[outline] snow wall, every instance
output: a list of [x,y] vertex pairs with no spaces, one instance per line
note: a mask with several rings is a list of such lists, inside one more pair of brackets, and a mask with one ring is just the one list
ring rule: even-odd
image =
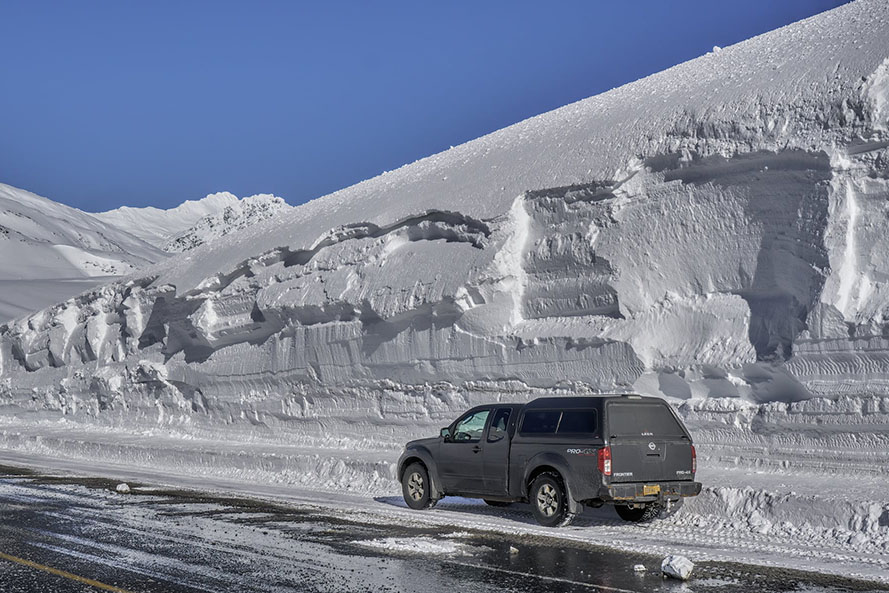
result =
[[826,463],[865,473],[885,471],[889,426],[889,4],[874,0],[859,1],[519,124],[347,189],[0,328],[0,410],[6,426],[94,426],[139,434],[171,433],[233,441],[257,439],[332,448],[396,450],[410,437],[432,434],[470,405],[498,400],[521,401],[542,395],[633,391],[667,397],[684,414],[709,463],[824,468]]

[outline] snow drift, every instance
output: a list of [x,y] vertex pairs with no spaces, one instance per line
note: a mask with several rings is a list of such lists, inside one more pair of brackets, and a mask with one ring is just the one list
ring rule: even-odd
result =
[[[349,483],[379,484],[404,439],[436,430],[469,404],[499,399],[522,400],[540,395],[632,390],[666,397],[678,404],[701,445],[703,467],[743,467],[817,472],[836,463],[850,473],[879,474],[886,461],[889,353],[889,4],[875,0],[859,1],[532,119],[325,197],[0,329],[0,404],[17,427],[3,434],[8,447],[28,448],[22,423],[59,419],[111,431],[132,430],[247,443],[254,440],[330,448],[330,454],[298,457],[292,477],[343,475]],[[887,528],[879,508],[867,531],[868,545],[885,541]],[[713,513],[744,512],[759,496],[737,488],[741,502]],[[381,451],[367,459],[344,459],[337,449]],[[113,456],[124,449],[89,449]],[[157,455],[133,456],[154,464]]]

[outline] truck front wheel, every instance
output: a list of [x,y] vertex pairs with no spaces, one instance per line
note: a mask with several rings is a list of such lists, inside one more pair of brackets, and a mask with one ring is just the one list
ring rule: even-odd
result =
[[532,510],[535,518],[541,525],[549,527],[559,527],[567,525],[574,519],[574,514],[569,512],[566,490],[561,479],[556,473],[546,472],[537,476],[532,483],[529,491]]
[[407,505],[411,508],[417,510],[427,509],[433,507],[438,501],[431,498],[431,486],[427,470],[421,463],[413,463],[405,469],[402,478],[403,497]]

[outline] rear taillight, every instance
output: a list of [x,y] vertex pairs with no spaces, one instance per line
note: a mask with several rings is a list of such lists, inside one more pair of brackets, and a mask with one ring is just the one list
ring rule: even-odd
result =
[[697,469],[696,453],[696,449],[692,444],[691,449],[692,473],[693,474],[695,474]]
[[610,446],[606,446],[598,450],[598,469],[601,474],[605,476],[612,476],[612,459]]

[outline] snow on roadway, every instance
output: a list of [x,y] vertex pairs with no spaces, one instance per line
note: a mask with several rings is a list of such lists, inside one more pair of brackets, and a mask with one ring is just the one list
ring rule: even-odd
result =
[[[637,525],[624,523],[610,508],[589,509],[568,528],[547,528],[537,525],[526,505],[516,504],[506,508],[493,508],[476,499],[446,498],[430,511],[420,512],[406,508],[396,486],[379,490],[372,495],[335,489],[318,490],[295,486],[285,480],[275,483],[260,471],[219,472],[210,467],[182,465],[177,470],[137,468],[129,464],[99,463],[30,454],[1,452],[0,463],[85,476],[107,476],[116,480],[152,483],[207,492],[227,493],[318,508],[327,513],[372,524],[477,530],[508,534],[518,537],[539,536],[607,546],[620,550],[658,555],[683,554],[697,563],[706,560],[733,562],[816,572],[889,583],[889,556],[885,548],[866,540],[853,542],[854,534],[837,528],[814,528],[803,521],[811,513],[811,499],[793,497],[785,491],[750,490],[774,500],[786,499],[797,508],[798,525],[786,525],[770,530],[752,530],[746,518],[760,501],[737,498],[736,519],[727,521],[725,512],[708,508],[715,494],[706,492],[699,501],[689,501],[678,515],[651,524]],[[706,483],[751,480],[757,486],[776,481],[760,476],[760,484],[756,484],[756,474],[741,473],[737,475],[726,473],[705,476]],[[816,486],[825,482],[812,475],[810,484],[794,481],[795,487]]]
[[229,479],[240,488],[297,488],[360,493],[376,513],[419,521],[479,522],[497,530],[515,522],[458,505],[418,516],[365,498],[391,496],[397,451],[409,438],[432,435],[474,403],[629,390],[663,396],[676,406],[695,437],[705,492],[674,519],[647,528],[617,524],[599,515],[559,536],[600,538],[617,546],[676,546],[704,555],[867,575],[886,574],[889,510],[885,495],[889,473],[889,112],[889,3],[860,0],[516,125],[283,213],[0,328],[0,445],[10,454],[51,456],[61,461]]
[[[427,591],[431,593],[459,591],[520,592],[604,590],[619,593],[689,591],[685,585],[661,579],[661,557],[565,542],[555,546],[551,539],[530,536],[483,533],[363,520],[355,516],[337,516],[300,505],[261,505],[252,500],[138,486],[128,495],[113,493],[113,481],[36,476],[3,475],[0,479],[0,505],[5,519],[0,526],[0,549],[19,554],[0,553],[0,579],[6,590],[71,590],[65,583],[90,579],[92,583],[112,583],[127,591],[174,593],[193,591],[285,592],[296,591]],[[829,592],[874,589],[870,584],[796,572],[705,563],[696,565],[691,585],[696,592],[745,593],[754,588],[765,593],[812,591]],[[44,585],[38,576],[53,569],[57,571]],[[640,564],[649,570],[638,572]]]
[[473,551],[469,546],[458,541],[428,537],[389,537],[383,538],[354,541],[357,545],[377,549],[415,554],[471,555]]

